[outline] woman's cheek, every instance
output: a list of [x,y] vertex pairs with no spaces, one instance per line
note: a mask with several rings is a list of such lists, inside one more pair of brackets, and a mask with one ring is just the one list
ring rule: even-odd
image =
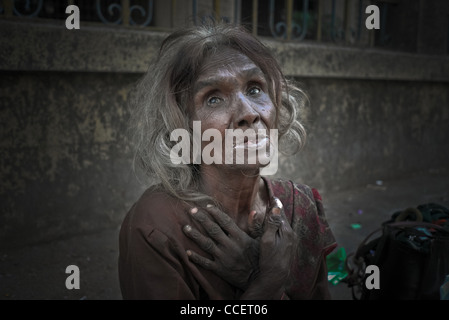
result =
[[276,109],[274,105],[271,101],[271,99],[267,98],[268,99],[263,99],[263,101],[261,101],[261,105],[260,110],[261,117],[264,121],[270,128],[274,128],[275,124],[276,114]]

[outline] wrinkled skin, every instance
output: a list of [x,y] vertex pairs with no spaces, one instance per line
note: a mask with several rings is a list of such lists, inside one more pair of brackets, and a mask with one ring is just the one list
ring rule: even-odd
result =
[[[195,208],[189,214],[204,227],[205,235],[191,226],[183,226],[184,233],[193,240],[213,258],[211,259],[191,250],[187,250],[190,260],[202,267],[212,271],[231,284],[243,290],[242,299],[281,299],[289,272],[294,250],[294,234],[281,208],[271,207],[267,189],[260,176],[261,163],[227,164],[223,161],[219,164],[200,164],[199,191],[212,196],[220,205],[220,209],[215,207]],[[205,60],[199,71],[199,76],[193,86],[192,119],[201,122],[202,133],[209,129],[218,130],[223,138],[222,145],[224,154],[226,130],[274,130],[277,110],[269,94],[269,86],[263,73],[249,58],[232,49],[223,48]],[[201,148],[205,148],[210,141],[203,141]]]
[[188,225],[184,227],[185,234],[196,242],[201,248],[212,256],[213,261],[190,250],[187,253],[192,261],[204,268],[213,271],[222,278],[237,287],[243,290],[248,298],[254,299],[259,298],[273,298],[264,294],[271,292],[283,293],[283,287],[287,280],[295,244],[293,232],[282,209],[275,207],[269,210],[262,231],[260,224],[257,228],[256,219],[250,217],[250,225],[255,226],[252,230],[253,235],[262,233],[261,237],[255,239],[240,229],[229,216],[217,208],[210,206],[203,211],[196,208],[191,210],[192,217],[203,225],[209,236],[204,236],[197,230]]

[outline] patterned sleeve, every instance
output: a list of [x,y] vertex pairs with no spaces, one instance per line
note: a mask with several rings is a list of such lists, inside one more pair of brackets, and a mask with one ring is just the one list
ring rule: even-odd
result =
[[326,257],[337,245],[333,234],[326,219],[321,196],[317,190],[301,184],[293,184],[293,197],[292,228],[298,237],[298,247],[292,272],[291,284],[288,289],[288,294],[291,299],[329,299],[330,295],[328,289],[327,274]]
[[316,204],[318,217],[319,217],[319,223],[321,227],[323,234],[323,252],[326,256],[335,249],[337,245],[333,234],[330,228],[325,215],[322,198],[317,189],[311,188],[314,199]]

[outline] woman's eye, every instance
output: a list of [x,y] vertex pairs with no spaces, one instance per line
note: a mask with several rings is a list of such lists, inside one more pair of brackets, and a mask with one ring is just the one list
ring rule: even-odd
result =
[[212,106],[216,105],[221,102],[221,98],[217,97],[210,97],[207,101],[207,105]]
[[252,87],[248,90],[248,94],[251,95],[256,95],[260,93],[261,91],[262,90],[258,87]]

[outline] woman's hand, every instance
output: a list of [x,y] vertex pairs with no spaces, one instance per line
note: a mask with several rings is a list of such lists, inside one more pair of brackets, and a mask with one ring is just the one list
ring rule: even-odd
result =
[[[214,272],[228,282],[246,291],[243,298],[252,299],[264,298],[271,299],[273,292],[281,294],[288,276],[293,255],[295,242],[293,232],[283,210],[282,205],[279,200],[275,199],[276,205],[268,211],[262,231],[262,222],[254,217],[254,211],[249,215],[248,222],[252,233],[257,234],[263,233],[261,239],[254,239],[239,228],[229,216],[215,207],[206,208],[209,215],[194,208],[192,215],[195,220],[200,222],[211,238],[205,236],[190,226],[184,226],[184,232],[191,238],[205,251],[212,255],[213,261],[190,250],[187,252],[191,260],[201,266]],[[211,220],[211,215],[215,221]]]
[[[190,212],[193,218],[201,224],[209,235],[209,238],[202,234],[197,230],[188,225],[183,228],[185,234],[196,242],[202,249],[213,257],[213,260],[209,259],[198,254],[191,250],[187,250],[190,260],[206,269],[213,271],[222,278],[233,285],[245,291],[251,282],[259,274],[259,241],[253,238],[239,228],[235,223],[228,215],[217,208],[209,205],[205,210],[206,212],[193,208]],[[254,210],[248,217],[248,222],[251,232],[255,234],[260,233],[258,230],[262,224],[255,216]]]
[[279,199],[274,198],[275,206],[268,211],[264,226],[264,231],[260,241],[259,274],[257,278],[245,293],[243,298],[248,299],[266,299],[281,298],[284,293],[285,285],[288,279],[297,244],[296,237],[284,212],[282,204]]

